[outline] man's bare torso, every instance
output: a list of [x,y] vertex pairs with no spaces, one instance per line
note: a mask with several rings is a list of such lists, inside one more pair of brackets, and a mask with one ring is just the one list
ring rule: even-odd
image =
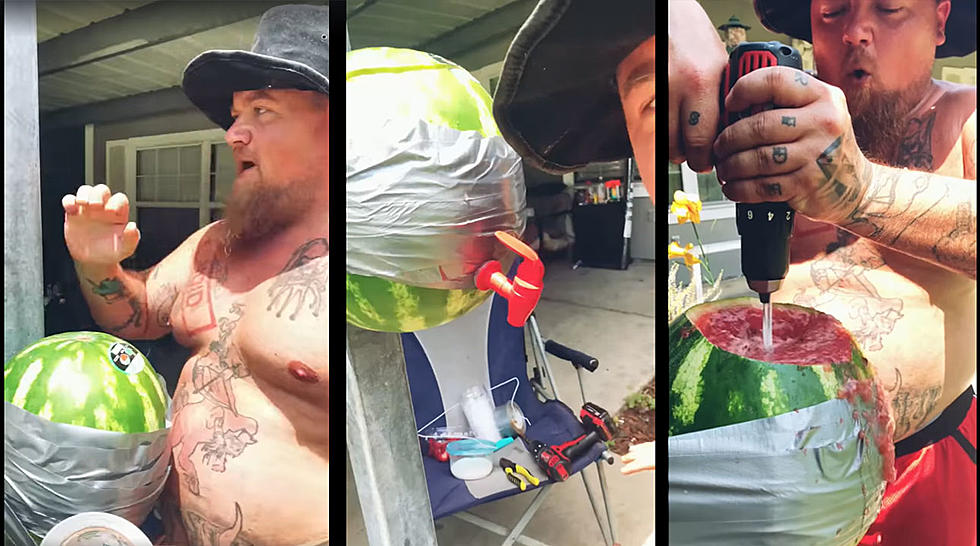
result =
[[[836,227],[799,216],[792,241],[792,264],[782,289],[775,294],[776,300],[808,306],[830,313],[846,326],[878,371],[898,413],[906,416],[896,421],[895,441],[912,433],[936,416],[969,385],[976,369],[976,282],[969,278],[858,237]],[[975,112],[975,90],[939,82],[915,110],[904,140],[898,147],[893,165],[975,180]],[[950,244],[960,238],[948,237]],[[912,384],[929,386],[911,388]]]
[[194,352],[182,370],[175,392],[170,440],[174,466],[167,494],[175,495],[189,544],[224,545],[277,545],[322,544],[327,542],[328,474],[327,264],[328,248],[326,237],[314,237],[255,250],[247,257],[227,258],[218,225],[197,243],[192,276],[183,288],[169,291],[175,299],[168,320],[176,340]]

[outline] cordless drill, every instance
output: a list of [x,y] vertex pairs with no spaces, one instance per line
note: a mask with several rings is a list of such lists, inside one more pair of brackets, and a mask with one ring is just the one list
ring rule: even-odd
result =
[[[770,303],[770,294],[779,289],[788,270],[789,260],[789,245],[795,213],[785,202],[765,202],[756,204],[736,203],[736,227],[741,238],[741,267],[749,288],[758,293],[762,303]],[[726,126],[760,111],[773,109],[775,105],[760,105],[741,112],[724,112],[724,100],[738,79],[751,71],[768,66],[786,66],[802,70],[801,54],[793,48],[775,41],[767,42],[743,42],[732,51],[723,76],[722,103],[723,121]]]
[[561,445],[548,445],[536,440],[524,438],[535,460],[549,478],[555,481],[565,481],[569,476],[568,467],[572,461],[578,458],[586,452],[597,442],[604,442],[610,440],[616,432],[614,422],[608,412],[600,407],[590,402],[586,402],[580,412],[580,419],[587,432],[580,436]]

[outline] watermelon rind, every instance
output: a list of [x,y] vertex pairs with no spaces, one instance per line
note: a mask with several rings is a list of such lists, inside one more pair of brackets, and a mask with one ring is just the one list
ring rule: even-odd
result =
[[[852,337],[850,359],[842,362],[829,362],[819,365],[801,365],[770,363],[734,354],[712,345],[693,324],[700,313],[717,311],[729,306],[759,304],[753,297],[712,301],[691,307],[670,324],[668,337],[669,409],[668,437],[775,416],[838,398],[841,390],[849,380],[867,380],[874,377],[874,372]],[[773,304],[782,307],[794,307],[810,313],[821,313],[815,309],[789,304]]]
[[382,278],[365,276],[347,273],[346,284],[346,310],[348,322],[363,329],[386,332],[413,332],[442,325],[470,311],[485,301],[492,292],[473,289],[450,290],[412,286]]
[[[68,332],[44,338],[29,346],[4,364],[4,400],[14,405],[53,422],[123,433],[146,433],[166,428],[167,395],[150,363],[135,347],[112,335],[100,332]],[[127,374],[112,363],[108,350],[115,344],[120,344],[142,361]]]

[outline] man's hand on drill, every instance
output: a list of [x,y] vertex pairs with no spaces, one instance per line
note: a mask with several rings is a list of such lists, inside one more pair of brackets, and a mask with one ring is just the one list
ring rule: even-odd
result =
[[134,222],[128,222],[129,208],[128,198],[122,192],[111,196],[107,186],[101,184],[94,186],[81,185],[76,194],[65,195],[61,201],[65,212],[64,233],[66,244],[73,259],[79,264],[98,266],[111,266],[117,264],[134,253],[140,238],[139,231]]
[[680,163],[686,160],[690,168],[698,172],[710,171],[713,165],[712,146],[718,131],[719,117],[719,95],[723,71],[728,61],[728,56],[715,28],[701,6],[695,0],[674,0],[669,3],[668,18],[668,50],[669,112],[668,121],[669,158],[672,163]]
[[777,105],[775,109],[757,113],[734,123],[721,132],[714,144],[717,174],[723,182],[723,192],[730,200],[748,203],[786,201],[795,210],[813,219],[835,223],[844,223],[861,202],[871,178],[872,165],[857,146],[843,91],[800,71],[785,67],[770,67],[756,70],[742,77],[735,83],[725,101],[726,111],[742,111],[757,105],[771,103]]

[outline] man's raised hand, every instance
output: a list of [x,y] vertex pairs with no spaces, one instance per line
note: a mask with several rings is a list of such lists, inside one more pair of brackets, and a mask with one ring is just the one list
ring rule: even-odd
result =
[[140,239],[140,234],[134,222],[128,222],[129,202],[125,194],[119,193],[110,196],[110,190],[106,185],[101,184],[94,186],[82,185],[75,194],[65,195],[61,201],[65,212],[64,233],[66,244],[73,259],[79,264],[94,265],[112,265],[117,264],[134,253]]
[[870,182],[872,166],[857,146],[843,91],[797,70],[785,67],[770,67],[754,71],[742,77],[735,83],[725,101],[727,111],[742,111],[756,105],[775,104],[775,109],[760,112],[735,122],[720,133],[714,144],[718,177],[723,181],[723,192],[730,200],[749,203],[786,200],[791,207],[810,218],[840,224],[859,206]]

